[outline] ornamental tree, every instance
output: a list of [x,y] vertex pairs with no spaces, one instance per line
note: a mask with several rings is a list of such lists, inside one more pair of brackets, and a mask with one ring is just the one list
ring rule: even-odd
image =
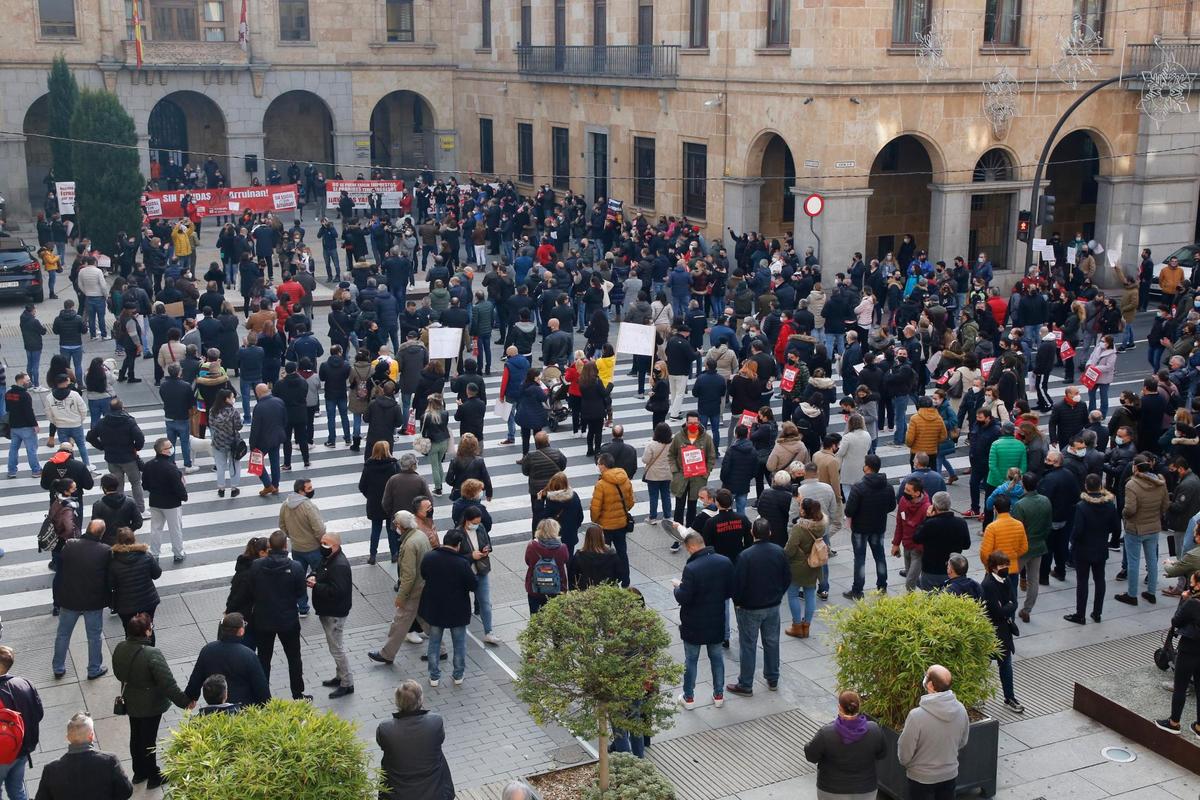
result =
[[140,171],[137,136],[133,121],[114,94],[105,91],[84,90],[80,95],[71,123],[71,129],[75,142],[72,148],[77,210],[81,224],[96,247],[110,252],[119,231],[136,232],[140,228],[141,214],[139,204],[145,181]]

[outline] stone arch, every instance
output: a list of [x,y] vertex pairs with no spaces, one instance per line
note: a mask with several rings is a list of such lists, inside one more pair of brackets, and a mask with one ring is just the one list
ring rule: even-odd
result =
[[767,236],[777,236],[793,229],[796,209],[795,195],[792,191],[796,180],[796,168],[793,152],[782,134],[772,129],[761,133],[755,140],[748,153],[746,175],[760,177],[764,180],[759,189],[759,215],[757,230]]
[[971,178],[974,183],[1017,180],[1019,164],[1014,154],[1009,148],[1002,146],[993,146],[984,151],[976,161]]
[[42,209],[48,190],[44,181],[49,173],[53,162],[50,141],[46,136],[49,132],[49,94],[43,94],[31,103],[24,116],[22,131],[25,137],[25,153],[28,199],[34,213]]
[[868,199],[866,243],[869,254],[881,258],[889,251],[898,257],[904,235],[911,235],[915,240],[917,250],[927,248],[930,236],[931,193],[928,187],[945,163],[936,147],[924,136],[911,133],[901,133],[889,141],[879,150],[872,163],[867,186],[873,191]]
[[[193,163],[203,170],[211,157],[219,171],[214,177],[222,178],[229,186],[228,139],[225,115],[218,104],[205,94],[189,90],[183,90],[170,93],[159,99],[150,112],[147,125],[151,160],[157,160],[161,184],[170,186],[181,175],[184,166]],[[202,185],[208,176],[202,171],[201,179]]]
[[435,167],[435,133],[436,123],[433,106],[425,96],[410,90],[397,90],[384,95],[373,108],[370,121],[371,139],[371,161],[373,165],[414,172]]
[[311,91],[296,89],[281,93],[271,101],[263,115],[264,153],[265,164],[260,167],[264,174],[270,170],[272,164],[277,164],[280,172],[286,175],[288,163],[294,161],[302,165],[310,161],[328,176],[333,174],[335,121],[331,109],[324,99]]

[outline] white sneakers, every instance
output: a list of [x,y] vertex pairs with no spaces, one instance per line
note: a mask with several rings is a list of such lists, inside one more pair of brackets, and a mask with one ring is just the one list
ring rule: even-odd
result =
[[681,694],[677,699],[680,704],[686,709],[690,710],[694,708],[695,704],[694,698],[689,698]]
[[441,682],[437,679],[429,678],[429,685],[434,688],[438,688]]
[[423,642],[424,638],[421,634],[414,631],[410,631],[406,636],[406,641],[410,643],[419,644]]
[[502,644],[503,640],[499,637],[491,633],[487,633],[483,638],[484,643],[492,645],[498,645]]
[[186,474],[193,474],[199,472],[200,468],[195,465],[184,467],[183,472]]
[[463,678],[454,678],[453,681],[454,686],[462,686],[464,681]]

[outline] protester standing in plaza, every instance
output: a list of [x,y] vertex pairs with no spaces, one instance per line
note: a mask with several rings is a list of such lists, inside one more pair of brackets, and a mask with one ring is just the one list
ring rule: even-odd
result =
[[679,632],[684,645],[684,676],[680,703],[687,709],[694,708],[698,661],[701,647],[706,647],[712,675],[713,705],[719,708],[724,704],[725,667],[721,644],[725,636],[726,603],[732,596],[734,581],[734,567],[729,559],[719,554],[698,533],[690,532],[684,538],[683,544],[689,556],[680,579],[672,581],[674,597],[680,608]]
[[335,699],[354,693],[354,681],[344,640],[346,622],[352,608],[354,587],[350,564],[342,550],[341,536],[334,532],[325,532],[320,539],[321,562],[306,579],[307,586],[312,592],[312,605],[318,616],[325,634],[327,644],[336,667],[336,677],[323,681],[323,686],[335,688],[329,697]]

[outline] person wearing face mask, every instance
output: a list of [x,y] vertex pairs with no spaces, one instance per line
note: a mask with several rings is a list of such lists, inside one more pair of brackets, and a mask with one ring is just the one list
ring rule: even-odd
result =
[[980,584],[986,613],[993,627],[1000,645],[998,653],[992,657],[997,661],[1005,705],[1018,714],[1024,713],[1024,708],[1014,696],[1012,654],[1015,650],[1013,639],[1016,626],[1011,619],[1016,610],[1017,602],[1010,582],[1010,559],[1001,549],[989,553],[986,563],[988,573]]
[[326,531],[320,540],[320,560],[313,573],[307,577],[306,584],[312,591],[312,603],[323,628],[327,644],[336,667],[336,676],[323,682],[323,686],[335,688],[328,697],[335,699],[354,693],[354,683],[347,651],[344,642],[345,623],[352,607],[353,593],[353,583],[350,564],[342,549],[340,534]]
[[[1171,555],[1181,556],[1193,546],[1192,537],[1187,534],[1188,529],[1196,527],[1191,521],[1200,511],[1200,479],[1190,467],[1186,459],[1177,457],[1169,465],[1171,483],[1170,502],[1165,515],[1166,528],[1169,532],[1169,549]],[[1179,596],[1177,592],[1169,596]]]
[[[995,520],[985,528],[979,549],[980,561],[989,572],[993,571],[989,557],[998,550],[1006,554],[1005,558],[1006,564],[1011,558],[1014,569],[1012,576],[1006,575],[1014,597],[1017,581],[1016,568],[1019,567],[1019,560],[1025,555],[1029,548],[1028,540],[1024,524],[1010,514],[1013,501],[1009,494],[1000,494],[995,496],[993,506],[996,516]],[[1009,616],[1015,615],[1016,609],[1014,604]]]
[[[1181,633],[1177,649],[1170,716],[1165,719],[1156,720],[1155,725],[1165,731],[1176,734],[1181,733],[1181,718],[1190,688],[1200,693],[1200,571],[1193,571],[1190,576],[1187,590],[1182,593],[1182,600],[1172,618],[1172,626]],[[1193,733],[1200,738],[1200,710],[1197,711],[1197,721],[1188,726]]]
[[1140,576],[1141,554],[1145,553],[1148,578],[1148,590],[1140,595],[1152,604],[1156,602],[1158,547],[1158,535],[1169,503],[1165,480],[1153,470],[1153,464],[1143,456],[1135,457],[1132,477],[1124,483],[1125,501],[1122,516],[1124,520],[1124,565],[1130,575],[1127,591],[1114,596],[1117,601],[1131,605],[1139,604],[1136,593]]
[[148,503],[151,516],[151,530],[150,549],[153,556],[157,559],[160,553],[162,534],[165,528],[170,534],[174,564],[181,563],[185,558],[182,519],[182,504],[188,500],[188,493],[183,474],[173,461],[173,446],[167,438],[159,438],[154,445],[155,457],[142,467],[142,487],[148,495]]
[[[278,518],[279,529],[287,536],[291,544],[291,556],[294,561],[303,565],[311,572],[319,567],[322,559],[321,542],[326,530],[319,511],[311,499],[315,496],[315,490],[310,479],[302,477],[295,480],[293,492],[280,507]],[[309,613],[308,593],[302,593],[297,600],[297,609],[301,617],[307,617]]]
[[693,528],[696,512],[696,501],[700,490],[706,486],[710,475],[715,465],[716,453],[712,438],[700,425],[699,415],[693,411],[688,411],[685,423],[673,438],[669,451],[672,473],[670,491],[675,500],[674,521]]
[[1168,330],[1171,326],[1171,311],[1169,305],[1163,305],[1158,308],[1147,337],[1148,351],[1147,358],[1152,370],[1157,370],[1161,364],[1164,351],[1170,343],[1168,336]]

